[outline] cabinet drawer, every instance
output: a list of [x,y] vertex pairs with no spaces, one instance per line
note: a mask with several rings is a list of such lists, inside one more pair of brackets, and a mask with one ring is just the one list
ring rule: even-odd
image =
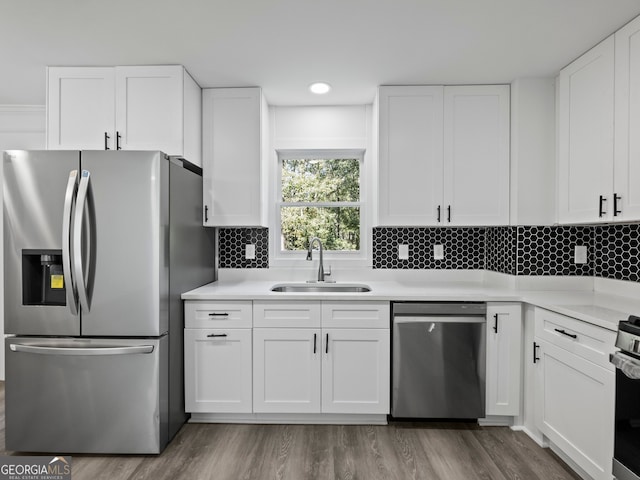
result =
[[390,308],[388,302],[372,302],[368,301],[356,302],[322,302],[322,328],[390,328]]
[[209,302],[187,301],[185,304],[185,328],[251,328],[252,324],[252,301],[228,302]]
[[256,301],[253,303],[254,321],[254,327],[272,327],[295,328],[319,328],[321,325],[321,306],[320,302],[295,301],[283,302],[271,302],[267,301],[263,302]]
[[609,361],[609,354],[615,350],[615,344],[616,332],[570,317],[546,310],[537,307],[535,317],[535,336],[575,354],[609,370],[614,368]]

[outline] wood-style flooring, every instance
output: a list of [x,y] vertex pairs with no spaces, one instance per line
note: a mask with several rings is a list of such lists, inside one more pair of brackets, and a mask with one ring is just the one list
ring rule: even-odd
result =
[[[172,480],[176,479],[249,480],[289,479],[294,480],[336,479],[355,480],[405,480],[414,479],[437,480],[574,480],[579,478],[548,449],[542,449],[525,434],[505,427],[483,427],[469,423],[414,423],[394,422],[387,426],[190,424],[184,426],[162,454],[157,456],[101,456],[73,455],[72,480]],[[3,455],[12,455],[4,449],[4,382],[0,382],[0,445]]]

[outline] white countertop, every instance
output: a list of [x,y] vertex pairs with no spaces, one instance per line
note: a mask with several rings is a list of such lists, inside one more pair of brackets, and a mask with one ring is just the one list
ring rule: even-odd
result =
[[485,301],[489,302],[514,301],[527,303],[563,314],[612,330],[616,331],[620,320],[625,319],[631,314],[640,315],[640,300],[630,297],[587,291],[565,291],[559,290],[543,291],[518,290],[514,288],[485,286],[481,283],[447,282],[427,283],[419,282],[385,281],[343,282],[339,283],[363,283],[371,288],[371,292],[355,293],[333,292],[271,292],[271,286],[285,282],[270,280],[257,281],[243,280],[241,281],[220,281],[208,284],[183,294],[182,300],[214,301],[255,300],[301,300],[392,301]]

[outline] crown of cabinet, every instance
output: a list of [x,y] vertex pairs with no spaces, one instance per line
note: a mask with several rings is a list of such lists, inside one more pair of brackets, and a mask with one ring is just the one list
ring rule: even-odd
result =
[[47,67],[47,149],[62,149],[160,150],[169,155],[182,157],[197,165],[201,165],[201,148],[202,90],[185,69],[179,65],[163,66],[68,67]]

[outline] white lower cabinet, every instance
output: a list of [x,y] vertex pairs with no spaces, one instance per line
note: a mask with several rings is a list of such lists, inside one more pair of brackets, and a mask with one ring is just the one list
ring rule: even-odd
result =
[[516,416],[520,414],[521,394],[522,340],[522,308],[520,303],[487,303],[487,312],[486,389],[486,416]]
[[253,333],[254,337],[253,374],[254,394],[253,403],[255,412],[264,413],[315,413],[320,411],[320,385],[321,371],[319,339],[321,329],[269,328],[256,328]]
[[186,411],[192,413],[252,413],[252,305],[250,301],[233,303],[229,302],[202,302],[194,301],[185,303],[185,328],[184,332],[185,404]]
[[[390,335],[388,302],[291,302],[254,302],[253,408],[255,413],[324,413],[347,414],[388,414],[389,408]],[[297,322],[300,328],[290,328]],[[339,318],[341,327],[335,326]]]
[[187,412],[198,412],[250,413],[252,409],[251,389],[252,385],[251,358],[252,352],[251,329],[185,329],[185,404]]
[[615,372],[606,359],[613,348],[615,332],[541,309],[536,309],[536,334],[534,348],[537,416],[536,424],[539,430],[557,447],[583,470],[595,480],[612,480],[615,384]]
[[324,349],[322,355],[322,405],[321,409],[322,413],[375,414],[387,414],[389,410],[390,346],[390,329],[335,329],[323,330]]

